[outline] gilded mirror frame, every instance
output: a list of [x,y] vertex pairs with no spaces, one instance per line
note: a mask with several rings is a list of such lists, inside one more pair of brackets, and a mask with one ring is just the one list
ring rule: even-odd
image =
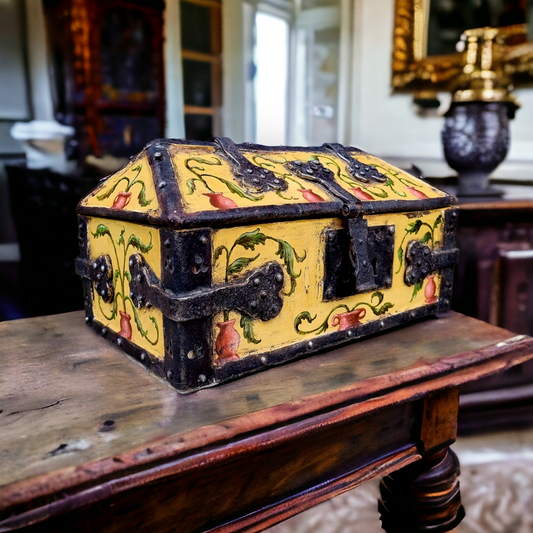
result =
[[[426,56],[430,0],[395,0],[392,66],[392,88],[394,92],[432,92],[453,90],[454,83],[462,73],[465,62],[465,52],[435,56]],[[497,28],[504,53],[504,70],[511,78],[515,85],[528,84],[533,83],[533,43],[527,41],[527,25],[521,24]]]

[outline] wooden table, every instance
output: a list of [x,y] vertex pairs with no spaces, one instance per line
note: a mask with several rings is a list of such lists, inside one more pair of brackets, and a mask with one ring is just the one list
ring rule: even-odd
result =
[[463,517],[457,480],[458,462],[448,446],[455,440],[459,386],[533,358],[533,338],[515,337],[507,331],[455,313],[439,319],[430,319],[285,365],[224,385],[183,397],[87,328],[80,312],[0,323],[0,532],[27,526],[25,531],[157,532],[162,531],[259,531],[379,475],[389,475],[382,483],[381,520],[388,531],[449,531]]

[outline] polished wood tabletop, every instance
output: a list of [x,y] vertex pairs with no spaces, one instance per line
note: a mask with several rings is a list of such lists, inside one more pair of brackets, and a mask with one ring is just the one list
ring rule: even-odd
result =
[[431,318],[209,389],[182,396],[84,325],[81,312],[0,323],[0,532],[29,525],[29,530],[68,531],[72,524],[87,524],[83,530],[92,531],[137,531],[258,531],[379,474],[386,474],[420,459],[428,448],[451,438],[420,434],[421,401],[439,391],[455,390],[461,385],[521,363],[533,357],[533,340],[452,312],[440,319]]

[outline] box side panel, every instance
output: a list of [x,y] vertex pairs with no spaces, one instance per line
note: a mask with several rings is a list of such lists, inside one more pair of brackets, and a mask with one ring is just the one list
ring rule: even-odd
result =
[[[387,233],[384,247],[390,242],[390,250],[379,249],[378,260],[385,258],[385,263],[374,263],[376,277],[379,281],[377,288],[364,292],[354,290],[347,296],[331,293],[324,284],[328,234],[340,231],[347,232],[347,221],[339,219],[324,219],[265,224],[215,231],[213,238],[213,285],[236,282],[254,269],[274,260],[281,265],[284,273],[283,304],[278,316],[270,320],[250,319],[246,314],[234,309],[218,313],[213,319],[213,337],[217,339],[213,356],[219,366],[233,365],[217,353],[218,338],[229,333],[222,331],[229,329],[237,344],[235,352],[240,360],[255,356],[263,357],[264,365],[272,362],[271,355],[294,345],[300,346],[300,353],[306,353],[328,345],[328,335],[332,335],[330,345],[370,332],[366,326],[371,323],[396,325],[394,317],[401,317],[401,321],[438,311],[443,269],[427,272],[423,280],[410,284],[406,283],[407,251],[413,240],[425,245],[432,253],[442,249],[444,236],[444,217],[446,209],[429,211],[372,215],[365,217],[368,228],[367,240],[373,234]],[[355,278],[346,282],[355,286]],[[445,290],[448,295],[452,285]],[[447,283],[452,278],[447,275]]]
[[112,293],[102,296],[92,287],[94,319],[107,331],[114,332],[160,360],[164,359],[163,317],[158,308],[136,308],[130,296],[130,273],[129,258],[132,254],[139,253],[158,277],[161,273],[161,259],[159,230],[152,227],[127,222],[88,216],[87,220],[89,248],[89,258],[96,262],[98,258],[107,256],[112,274]]

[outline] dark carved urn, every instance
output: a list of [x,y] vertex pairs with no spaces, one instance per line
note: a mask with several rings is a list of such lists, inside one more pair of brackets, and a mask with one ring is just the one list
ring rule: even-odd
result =
[[445,116],[445,124],[442,133],[442,139],[445,158],[450,167],[458,172],[459,178],[458,196],[502,196],[501,192],[489,186],[488,181],[489,174],[505,159],[508,151],[510,139],[509,126],[509,119],[513,118],[516,105],[509,102],[466,102],[453,104]]

